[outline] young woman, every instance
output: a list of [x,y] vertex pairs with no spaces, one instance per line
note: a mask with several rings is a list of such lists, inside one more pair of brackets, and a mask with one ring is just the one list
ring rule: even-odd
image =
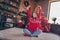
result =
[[26,35],[30,36],[34,36],[38,37],[38,36],[43,30],[42,26],[41,25],[41,20],[40,22],[41,17],[40,17],[42,13],[42,11],[41,6],[39,6],[37,7],[38,11],[38,12],[37,14],[35,10],[33,14],[32,13],[32,18],[31,16],[30,9],[29,11],[30,5],[28,8],[27,6],[27,11],[29,22],[26,27],[27,28],[23,30],[25,34],[26,37]]

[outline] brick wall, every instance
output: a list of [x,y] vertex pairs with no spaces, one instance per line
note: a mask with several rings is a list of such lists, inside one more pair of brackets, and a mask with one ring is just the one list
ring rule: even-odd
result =
[[[31,13],[33,13],[35,6],[39,4],[40,5],[42,6],[44,13],[45,16],[47,16],[48,6],[48,0],[41,2],[39,2],[37,3],[32,0],[27,0],[31,6]],[[24,0],[21,0],[21,2],[19,12],[22,11],[26,11],[26,8],[23,3],[24,3]]]

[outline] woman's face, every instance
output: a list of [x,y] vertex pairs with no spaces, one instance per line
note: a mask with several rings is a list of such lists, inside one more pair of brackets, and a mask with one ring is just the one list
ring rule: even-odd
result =
[[33,13],[33,16],[34,18],[38,16],[37,15],[36,13]]

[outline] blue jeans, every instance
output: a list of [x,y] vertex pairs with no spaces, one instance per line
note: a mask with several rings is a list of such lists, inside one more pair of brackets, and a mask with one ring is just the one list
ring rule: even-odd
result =
[[23,29],[23,32],[26,34],[28,34],[32,36],[37,36],[41,33],[43,32],[40,30],[38,30],[34,32],[32,32],[27,29]]

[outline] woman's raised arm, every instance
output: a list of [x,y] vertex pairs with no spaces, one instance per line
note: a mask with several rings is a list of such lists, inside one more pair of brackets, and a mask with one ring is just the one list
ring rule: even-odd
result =
[[43,11],[41,6],[38,6],[38,18],[41,19]]
[[27,9],[28,18],[32,17],[31,16],[30,10],[30,6],[28,6]]

